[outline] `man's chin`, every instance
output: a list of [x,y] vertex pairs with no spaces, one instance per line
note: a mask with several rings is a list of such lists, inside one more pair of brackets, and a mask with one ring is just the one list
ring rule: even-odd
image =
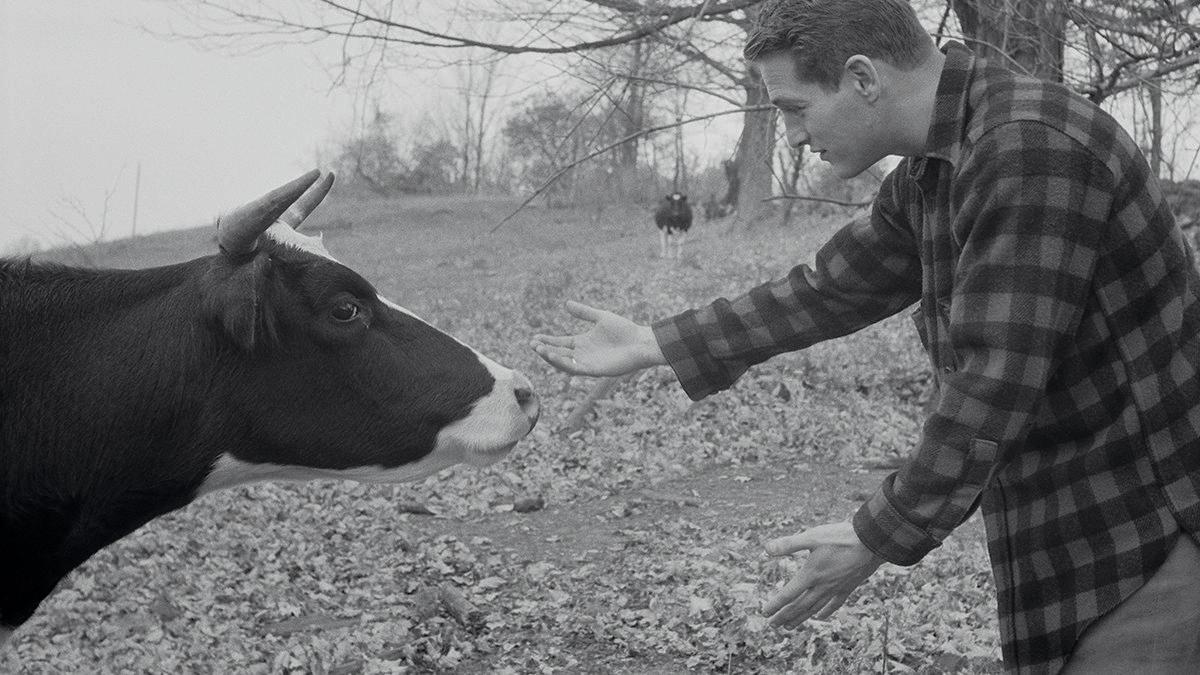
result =
[[857,167],[831,163],[831,172],[837,177],[843,180],[850,180],[862,174],[868,167]]

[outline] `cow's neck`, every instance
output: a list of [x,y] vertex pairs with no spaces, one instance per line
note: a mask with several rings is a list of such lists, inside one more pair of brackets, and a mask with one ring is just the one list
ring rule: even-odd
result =
[[[0,268],[0,305],[5,321],[0,328],[0,627],[21,625],[64,575],[96,552],[155,517],[188,504],[215,458],[220,439],[197,436],[206,410],[204,372],[193,372],[204,359],[194,351],[205,347],[187,322],[196,318],[186,275],[174,268],[109,274],[32,268],[23,270],[19,297],[5,281],[12,264]],[[115,302],[112,284],[121,284],[126,300]]]
[[105,499],[96,494],[46,496],[43,500],[31,500],[27,495],[18,507],[8,513],[20,520],[9,519],[0,525],[0,626],[18,627],[34,612],[43,599],[51,593],[63,577],[94,554],[159,515],[183,506],[192,499],[188,485],[160,486],[141,492],[128,488],[116,489]]

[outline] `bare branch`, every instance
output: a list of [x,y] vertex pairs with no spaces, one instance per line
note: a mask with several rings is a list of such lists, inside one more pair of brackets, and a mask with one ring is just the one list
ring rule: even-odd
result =
[[795,200],[834,204],[840,206],[857,208],[869,206],[874,202],[870,200],[859,202],[850,202],[827,198],[796,195],[780,195],[767,198],[763,201]]
[[[507,54],[563,54],[621,45],[650,36],[668,27],[694,18],[727,14],[755,5],[760,0],[728,0],[705,10],[702,4],[700,13],[689,7],[664,9],[655,13],[660,18],[625,32],[607,38],[566,45],[542,46],[531,44],[520,45],[480,41],[463,36],[435,31],[369,14],[333,0],[316,0],[321,4],[353,17],[355,23],[345,30],[328,26],[302,26],[278,19],[271,20],[262,16],[243,15],[259,22],[270,20],[283,27],[321,32],[332,35],[367,38],[411,45],[447,49],[470,47],[480,47]],[[358,24],[367,24],[414,34],[424,39],[404,38],[355,32]],[[615,3],[623,7],[637,7],[630,3]],[[648,10],[642,6],[639,13],[648,15]]]
[[644,137],[668,129],[679,127],[684,125],[725,115],[773,109],[773,106],[764,105],[762,106],[751,106],[722,111],[647,128],[626,136],[614,142],[595,150],[580,158],[560,168],[541,186],[532,193],[514,210],[489,230],[487,234],[492,234],[514,217],[536,198],[551,186],[563,175],[571,169],[602,154],[634,139]]
[[[1079,91],[1094,102],[1099,102],[1116,94],[1141,86],[1145,83],[1189,68],[1200,64],[1200,41],[1184,50],[1187,55],[1165,63],[1150,55],[1132,58],[1114,66],[1109,76],[1102,81]],[[1159,67],[1123,78],[1121,74],[1139,64],[1153,61],[1161,63]]]

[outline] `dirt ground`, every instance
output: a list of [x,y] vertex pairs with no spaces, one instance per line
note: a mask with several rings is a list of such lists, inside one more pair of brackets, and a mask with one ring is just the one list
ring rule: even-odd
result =
[[[685,523],[699,533],[696,544],[714,544],[726,556],[753,560],[766,558],[761,542],[813,526],[847,519],[891,469],[853,469],[810,461],[791,466],[757,464],[714,466],[681,478],[587,502],[577,502],[528,513],[509,512],[452,524],[432,519],[413,521],[411,530],[430,537],[449,533],[464,540],[486,536],[515,569],[530,564],[547,564],[563,572],[587,566],[588,576],[574,579],[571,588],[580,598],[604,596],[604,582],[636,569],[664,568],[693,553],[679,541],[653,540],[668,522]],[[621,646],[599,641],[577,643],[575,657],[588,666],[570,668],[570,672],[621,673],[643,675],[691,672],[681,661],[658,654],[629,654]],[[492,672],[487,659],[461,663],[457,672]],[[977,520],[967,524],[956,536],[983,537]],[[781,530],[777,523],[795,523]]]

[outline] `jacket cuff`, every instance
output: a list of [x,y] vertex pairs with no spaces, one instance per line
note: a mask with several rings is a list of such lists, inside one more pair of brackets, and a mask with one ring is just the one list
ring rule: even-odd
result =
[[685,392],[691,400],[698,401],[709,395],[728,388],[736,378],[730,378],[727,372],[708,352],[694,316],[694,309],[682,314],[654,322],[651,327],[658,345]]
[[874,553],[888,562],[903,566],[909,566],[917,563],[930,551],[940,545],[940,541],[907,519],[893,506],[886,493],[890,489],[895,477],[894,472],[861,508],[855,514],[852,521],[854,529],[862,543]]

